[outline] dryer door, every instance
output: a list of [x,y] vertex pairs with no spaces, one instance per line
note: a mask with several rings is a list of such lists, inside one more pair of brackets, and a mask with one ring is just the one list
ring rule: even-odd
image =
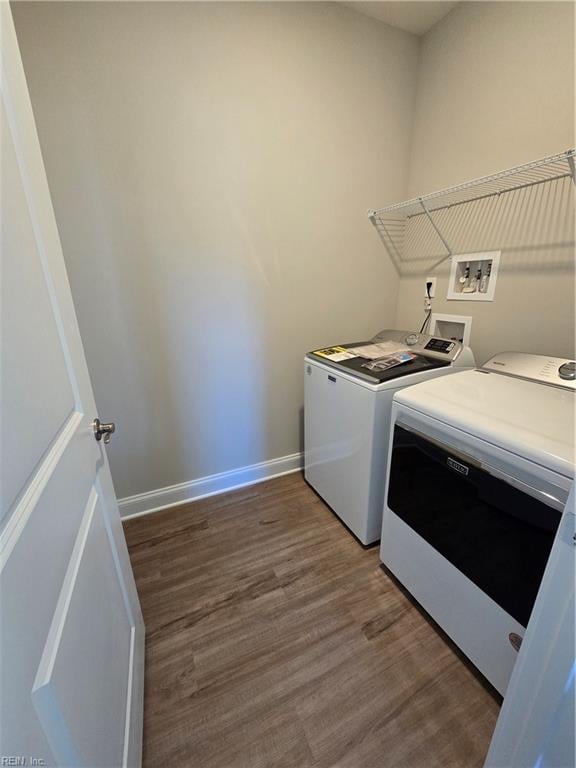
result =
[[395,423],[387,500],[388,508],[496,603],[525,627],[529,619],[558,526],[565,497],[565,491],[549,492],[530,485],[410,427]]

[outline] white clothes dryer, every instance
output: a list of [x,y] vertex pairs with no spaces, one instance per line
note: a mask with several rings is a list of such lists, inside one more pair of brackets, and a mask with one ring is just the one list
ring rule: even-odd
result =
[[529,619],[574,475],[574,425],[576,386],[574,361],[519,353],[502,353],[492,358],[482,368],[431,381],[395,393],[382,529],[381,560],[496,688],[504,694]]

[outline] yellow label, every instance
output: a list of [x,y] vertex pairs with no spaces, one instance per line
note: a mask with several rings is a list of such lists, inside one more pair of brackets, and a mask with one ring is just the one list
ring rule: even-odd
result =
[[324,349],[317,350],[313,353],[319,356],[328,358],[333,355],[339,354],[347,351],[345,348],[338,346],[334,347]]

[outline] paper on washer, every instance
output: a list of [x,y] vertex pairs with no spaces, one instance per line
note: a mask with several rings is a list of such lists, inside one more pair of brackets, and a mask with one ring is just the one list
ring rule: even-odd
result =
[[352,350],[356,356],[360,356],[364,358],[373,360],[379,358],[389,355],[395,355],[402,352],[410,351],[409,348],[402,344],[392,341],[386,341],[352,348]]
[[337,346],[320,350],[316,350],[314,354],[325,358],[335,362],[339,362],[357,357],[359,353],[348,351],[346,348]]

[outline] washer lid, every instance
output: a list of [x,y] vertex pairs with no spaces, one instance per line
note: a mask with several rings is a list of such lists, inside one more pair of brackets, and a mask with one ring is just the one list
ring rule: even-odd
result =
[[311,351],[306,354],[306,359],[334,368],[348,375],[372,385],[381,385],[417,373],[445,367],[451,364],[451,359],[439,359],[429,357],[418,352],[413,360],[384,370],[363,368],[364,364],[369,362],[368,359],[360,356],[342,360],[331,359],[325,353],[340,350],[351,350],[355,347],[371,344],[370,341],[343,344],[333,348]]
[[449,361],[439,360],[434,360],[418,355],[411,361],[383,370],[374,370],[363,368],[363,364],[369,362],[364,358],[358,357],[339,362],[335,362],[322,358],[310,352],[306,357],[327,366],[334,368],[354,377],[375,385],[391,382],[410,375],[424,371],[428,371],[445,367],[449,365]]
[[533,461],[567,477],[574,477],[575,448],[574,443],[575,392],[517,378],[477,370],[455,373],[449,376],[429,380],[397,392],[394,400]]

